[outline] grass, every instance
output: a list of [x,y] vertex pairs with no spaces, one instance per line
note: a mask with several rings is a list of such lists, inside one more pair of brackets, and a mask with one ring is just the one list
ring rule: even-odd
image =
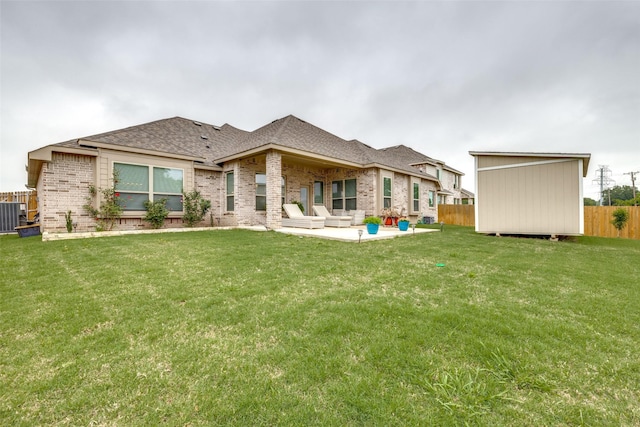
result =
[[443,232],[358,244],[240,230],[130,236],[42,243],[37,237],[0,236],[0,421],[4,425],[493,425],[640,425],[640,287],[640,242],[620,239],[580,238],[561,242],[476,235],[470,228],[448,226]]

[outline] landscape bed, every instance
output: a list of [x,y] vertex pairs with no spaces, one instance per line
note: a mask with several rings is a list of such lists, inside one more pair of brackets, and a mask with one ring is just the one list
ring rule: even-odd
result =
[[469,228],[449,226],[444,231],[360,245],[277,233],[229,230],[144,235],[48,242],[0,235],[0,420],[6,425],[465,425],[640,425],[640,362],[636,352],[640,345],[639,241],[580,237],[564,241],[482,236]]

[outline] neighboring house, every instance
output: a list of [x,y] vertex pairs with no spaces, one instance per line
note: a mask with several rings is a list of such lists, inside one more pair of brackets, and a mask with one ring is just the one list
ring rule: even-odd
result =
[[469,152],[475,159],[476,202],[475,206],[476,232],[485,233],[535,235],[580,235],[584,234],[583,177],[586,178],[590,154],[578,153],[547,153],[475,152]]
[[182,226],[182,193],[196,189],[213,204],[207,222],[225,226],[261,224],[273,229],[281,227],[282,204],[294,200],[302,202],[308,214],[313,204],[323,204],[331,210],[364,210],[367,215],[379,215],[384,207],[391,207],[416,220],[422,216],[437,217],[437,197],[444,203],[453,203],[461,198],[460,187],[461,172],[402,145],[378,150],[356,140],[347,141],[295,117],[290,115],[250,132],[228,125],[217,126],[176,117],[46,146],[28,154],[28,186],[37,189],[42,230],[57,231],[65,229],[64,213],[71,209],[78,231],[92,229],[96,223],[84,210],[89,187],[107,188],[112,185],[113,171],[118,170],[119,180],[116,188],[124,205],[124,211],[118,229],[134,229],[143,226],[144,200],[166,198],[171,211],[166,226]]
[[474,193],[470,192],[470,191],[463,188],[461,188],[461,203],[465,205],[473,205],[475,202],[475,197]]

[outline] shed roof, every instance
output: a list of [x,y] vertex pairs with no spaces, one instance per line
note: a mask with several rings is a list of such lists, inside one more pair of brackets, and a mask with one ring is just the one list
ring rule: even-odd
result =
[[562,153],[540,152],[509,152],[487,151],[469,151],[470,155],[475,157],[482,156],[516,157],[527,157],[550,158],[570,158],[583,159],[584,164],[583,169],[583,177],[587,176],[588,167],[591,155],[590,153]]

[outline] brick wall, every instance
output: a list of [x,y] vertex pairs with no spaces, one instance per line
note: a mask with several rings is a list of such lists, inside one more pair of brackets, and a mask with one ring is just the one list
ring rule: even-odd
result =
[[94,228],[94,220],[86,213],[82,207],[86,202],[86,198],[89,194],[88,189],[95,181],[95,157],[62,153],[52,153],[52,162],[44,163],[38,185],[38,205],[42,230],[50,231],[66,231],[65,213],[71,209],[73,222],[77,222],[77,231],[87,231]]
[[[380,176],[379,170],[375,168],[360,170],[344,168],[322,168],[296,163],[283,163],[279,153],[272,151],[268,171],[266,156],[259,156],[228,164],[226,169],[234,171],[235,183],[235,212],[226,212],[225,172],[195,169],[194,174],[194,188],[212,203],[211,212],[215,226],[253,225],[270,223],[279,226],[281,215],[281,195],[276,192],[268,195],[267,206],[277,206],[267,221],[268,212],[256,212],[255,207],[256,188],[255,173],[267,173],[270,187],[280,189],[280,176],[285,176],[285,201],[300,200],[300,186],[309,186],[310,206],[313,202],[313,185],[316,180],[324,183],[324,205],[331,209],[332,202],[331,185],[333,180],[357,179],[357,208],[365,211],[367,216],[379,214],[376,203]],[[73,221],[78,223],[76,231],[87,231],[95,229],[95,222],[82,208],[88,195],[88,187],[95,183],[97,173],[95,157],[61,153],[53,153],[52,161],[44,164],[38,185],[39,206],[41,222],[44,230],[54,232],[66,231],[64,214],[71,209]],[[394,206],[408,210],[411,201],[409,176],[395,173],[393,178],[394,194]],[[421,184],[421,215],[437,216],[437,207],[428,208],[428,189],[435,191],[435,183],[423,180]],[[148,224],[136,217],[123,217],[115,227],[120,230],[148,228]],[[182,227],[182,218],[168,218],[164,227]],[[211,215],[207,216],[200,225],[207,226],[211,224]]]

